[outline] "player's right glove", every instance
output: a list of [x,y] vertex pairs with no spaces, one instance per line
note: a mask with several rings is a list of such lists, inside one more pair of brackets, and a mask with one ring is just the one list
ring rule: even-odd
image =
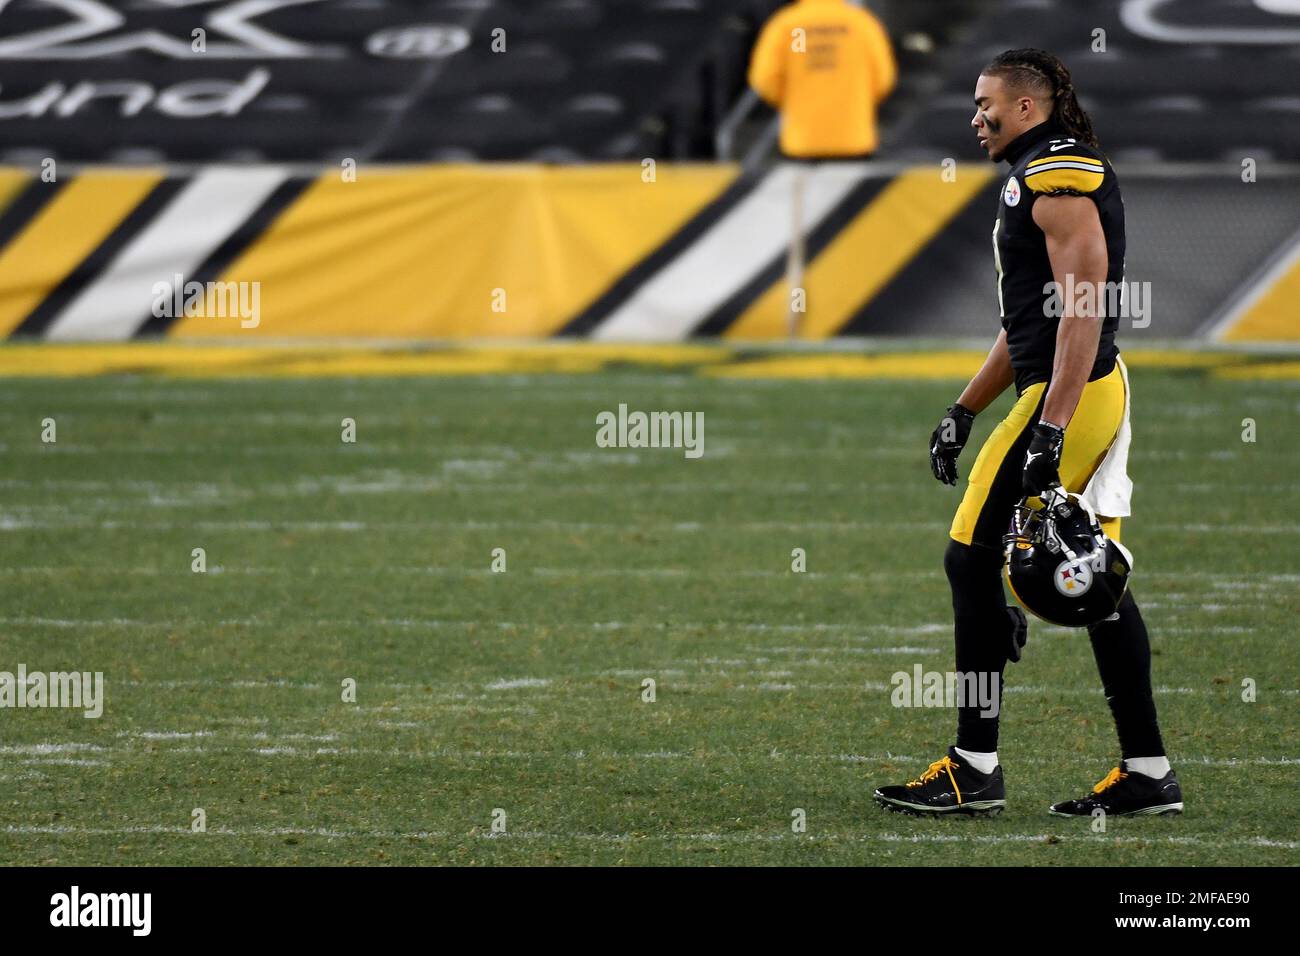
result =
[[1042,496],[1048,489],[1060,487],[1059,466],[1062,454],[1064,430],[1057,425],[1041,420],[1033,429],[1031,442],[1027,451],[1022,478],[1022,490],[1026,496]]
[[933,432],[930,441],[930,462],[935,478],[946,484],[953,485],[957,483],[958,475],[956,461],[968,439],[975,414],[958,402],[948,407],[947,413]]

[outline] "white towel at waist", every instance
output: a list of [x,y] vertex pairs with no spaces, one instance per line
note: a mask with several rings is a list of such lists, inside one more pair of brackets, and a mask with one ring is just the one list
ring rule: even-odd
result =
[[1128,517],[1131,513],[1131,497],[1133,484],[1127,473],[1127,464],[1131,439],[1130,414],[1130,390],[1126,367],[1121,358],[1117,357],[1116,361],[1123,379],[1125,398],[1122,420],[1116,435],[1105,457],[1080,496],[1081,500],[1099,516],[1110,518]]

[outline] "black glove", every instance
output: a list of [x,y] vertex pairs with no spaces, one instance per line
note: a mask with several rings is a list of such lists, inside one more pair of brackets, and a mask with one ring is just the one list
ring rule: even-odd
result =
[[942,419],[930,437],[930,462],[935,478],[946,484],[955,485],[958,478],[956,460],[968,439],[975,414],[957,402],[948,407],[946,416]]
[[1022,480],[1023,493],[1027,497],[1041,497],[1042,493],[1050,488],[1060,486],[1059,467],[1063,444],[1064,430],[1053,424],[1041,421],[1033,428],[1033,438],[1027,451]]
[[1017,606],[1007,606],[1006,610],[1011,621],[1011,637],[1009,653],[1009,661],[1014,662],[1020,661],[1022,656],[1022,650],[1027,642],[1027,634],[1028,622],[1023,610]]

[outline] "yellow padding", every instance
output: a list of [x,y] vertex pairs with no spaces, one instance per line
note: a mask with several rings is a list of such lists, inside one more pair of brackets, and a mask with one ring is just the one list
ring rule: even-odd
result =
[[513,346],[456,346],[436,349],[366,348],[326,345],[236,345],[167,341],[153,342],[75,344],[13,343],[0,346],[0,377],[68,377],[116,374],[148,374],[203,377],[298,377],[519,374],[596,372],[615,364],[689,369],[730,359],[733,352],[721,346],[699,344],[631,345],[557,341]]
[[106,171],[82,173],[63,188],[0,252],[0,337],[9,335],[76,266],[98,247],[163,178],[162,172]]
[[8,167],[0,167],[0,210],[3,210],[32,179],[30,175],[21,170]]
[[[456,345],[433,348],[389,347],[362,348],[352,344],[232,344],[233,340],[182,343],[177,341],[74,344],[14,341],[0,345],[0,377],[65,377],[113,374],[276,377],[285,376],[436,375],[551,372],[578,373],[629,365],[680,369],[711,377],[818,379],[840,378],[968,380],[984,361],[985,352],[902,352],[878,354],[781,354],[758,358],[722,344],[687,343],[661,344],[604,343],[565,339],[506,345]],[[1226,356],[1240,364],[1211,369],[1214,376],[1228,378],[1300,378],[1300,361],[1252,362],[1247,358]],[[1196,369],[1203,354],[1188,352],[1185,368]],[[1134,353],[1126,353],[1126,364],[1135,368]],[[1162,364],[1176,368],[1171,354]]]
[[1220,337],[1228,341],[1300,341],[1300,245],[1297,245],[1296,252],[1290,264],[1263,294]]
[[1240,354],[1228,352],[1156,350],[1142,349],[1124,349],[1123,354],[1124,362],[1129,369],[1140,368],[1158,368],[1185,369],[1210,368],[1238,363],[1243,359]]
[[779,355],[710,367],[701,371],[708,376],[730,378],[812,379],[853,378],[904,379],[969,379],[979,370],[985,357],[983,353],[955,351],[926,353],[847,354]]
[[1300,361],[1291,361],[1250,363],[1215,369],[1210,373],[1217,378],[1236,380],[1300,380]]
[[[458,165],[361,172],[357,182],[343,182],[336,173],[321,177],[220,277],[225,281],[260,282],[261,325],[242,334],[261,337],[518,338],[553,334],[707,204],[721,194],[738,173],[736,166],[659,164],[654,182],[645,182],[640,164],[571,167]],[[240,336],[237,318],[190,317],[175,323],[170,333],[177,337]]]
[[[930,167],[908,170],[894,179],[813,261],[805,271],[806,311],[802,317],[800,337],[820,340],[834,335],[861,308],[879,293],[970,200],[993,176],[991,168],[959,166],[954,182],[943,181],[940,171]],[[757,300],[722,334],[729,339],[780,339],[785,336],[790,291],[783,276]]]

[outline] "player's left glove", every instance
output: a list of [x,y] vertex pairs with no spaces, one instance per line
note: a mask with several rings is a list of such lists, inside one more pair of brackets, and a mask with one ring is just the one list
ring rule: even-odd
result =
[[969,437],[975,414],[957,402],[948,407],[946,414],[932,434],[930,440],[930,461],[934,477],[945,484],[956,485],[958,478],[956,462]]
[[1059,468],[1063,444],[1064,430],[1053,424],[1041,421],[1033,428],[1033,437],[1027,451],[1022,480],[1022,488],[1025,496],[1034,497],[1051,488],[1060,486]]

